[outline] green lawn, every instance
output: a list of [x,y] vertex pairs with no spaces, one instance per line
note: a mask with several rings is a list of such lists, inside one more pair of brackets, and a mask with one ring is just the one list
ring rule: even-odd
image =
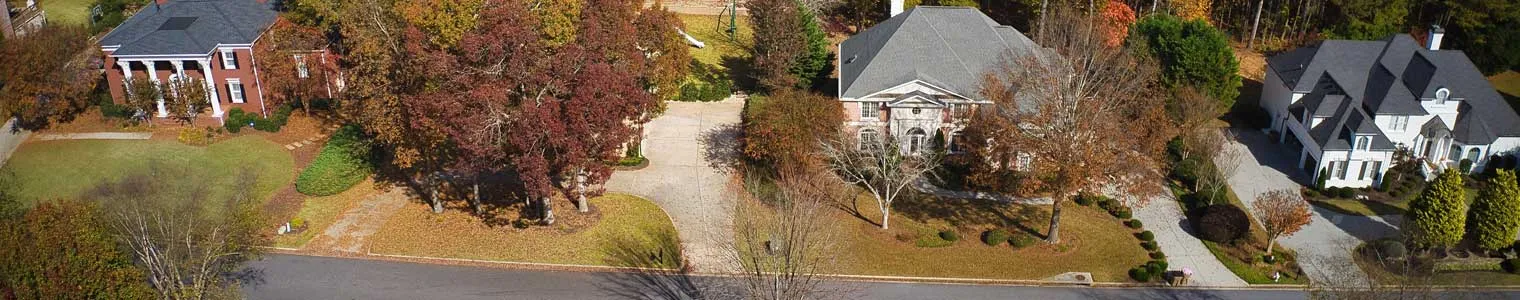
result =
[[1332,199],[1330,200],[1318,200],[1310,201],[1311,204],[1344,214],[1365,216],[1388,215],[1403,215],[1407,209],[1408,201],[1401,201],[1392,203],[1377,201],[1367,201],[1347,199]]
[[76,197],[101,182],[116,180],[129,173],[148,169],[150,164],[162,164],[167,167],[187,170],[196,182],[209,186],[213,195],[224,195],[230,192],[231,183],[244,167],[250,168],[259,177],[254,189],[258,199],[267,199],[278,189],[290,184],[294,176],[293,159],[281,146],[257,136],[243,136],[219,142],[206,147],[189,146],[173,141],[151,140],[74,140],[38,142],[26,144],[19,148],[0,170],[0,181],[5,181],[21,202],[27,205],[51,199]]
[[523,262],[671,268],[679,267],[677,259],[680,249],[673,224],[663,210],[649,200],[630,195],[611,193],[589,199],[594,215],[580,214],[564,199],[553,201],[558,221],[553,226],[532,226],[525,229],[514,228],[510,223],[518,215],[511,211],[491,211],[488,219],[469,213],[464,201],[451,201],[444,213],[434,214],[421,202],[409,203],[394,214],[378,233],[373,235],[369,246],[371,253]]
[[[720,27],[720,17],[709,15],[696,15],[680,14],[679,17],[685,26],[685,32],[707,45],[701,49],[692,48],[691,53],[694,59],[702,63],[725,69],[730,66],[724,63],[724,58],[729,57],[747,60],[749,56],[749,49],[753,40],[753,30],[749,25],[747,16],[737,17],[738,31],[737,39],[730,39],[725,31],[727,26]],[[722,21],[725,25],[728,19],[724,16]]]
[[1489,77],[1490,82],[1506,99],[1512,109],[1516,109],[1520,112],[1520,72],[1512,71],[1507,71],[1502,73]]
[[[897,200],[890,230],[883,230],[874,223],[880,216],[873,198],[867,194],[855,198],[858,215],[845,208],[834,214],[839,228],[838,273],[865,275],[947,277],[1038,280],[1067,272],[1091,272],[1093,279],[1100,282],[1132,282],[1127,273],[1129,269],[1151,260],[1132,230],[1099,209],[1069,205],[1063,210],[1061,229],[1062,243],[1053,245],[1038,241],[1032,246],[1016,250],[1006,243],[991,247],[979,240],[983,231],[994,228],[1033,233],[1036,239],[1042,238],[1048,224],[1049,206],[1025,206],[933,198]],[[939,230],[954,228],[961,240],[947,245],[935,235]]]
[[38,0],[37,5],[44,9],[49,22],[56,24],[88,25],[89,10],[94,0]]

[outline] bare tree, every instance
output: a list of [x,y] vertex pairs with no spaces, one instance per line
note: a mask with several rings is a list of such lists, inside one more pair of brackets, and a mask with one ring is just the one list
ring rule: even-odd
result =
[[745,186],[759,201],[750,201],[736,205],[735,238],[729,253],[744,267],[743,275],[739,277],[741,290],[750,299],[823,299],[848,297],[844,293],[827,287],[822,276],[833,264],[836,256],[833,219],[826,215],[832,204],[851,200],[853,193],[846,189],[839,188],[821,173],[785,173],[776,183],[777,189],[772,193],[761,192],[760,179],[746,177]]
[[[967,140],[973,143],[973,152],[988,159],[974,159],[987,164],[1012,165],[1024,175],[1012,182],[981,182],[980,185],[1015,185],[1020,193],[1049,195],[1054,200],[1047,242],[1059,243],[1059,228],[1062,204],[1080,191],[1116,190],[1134,201],[1144,201],[1163,192],[1157,181],[1161,179],[1165,145],[1174,129],[1164,110],[1163,97],[1154,97],[1156,66],[1131,55],[1135,51],[1104,46],[1104,36],[1096,24],[1100,21],[1096,15],[1087,15],[1057,7],[1049,16],[1050,23],[1037,43],[1048,48],[1006,59],[984,78],[981,94],[994,103],[978,109],[971,123]],[[1017,160],[1010,161],[982,155],[987,153],[1002,155],[1017,153]]]
[[232,195],[217,195],[204,184],[167,178],[190,178],[174,170],[155,167],[147,172],[129,175],[120,181],[101,184],[89,193],[90,197],[107,205],[111,226],[134,258],[145,270],[150,283],[162,299],[197,299],[237,297],[238,279],[236,275],[244,262],[257,256],[264,237],[257,232],[262,220],[258,214],[258,200],[253,198],[253,188],[256,183],[253,173],[245,169],[235,181]]
[[921,151],[908,154],[899,148],[894,140],[889,137],[875,138],[857,141],[848,134],[839,134],[840,138],[823,142],[822,152],[828,159],[829,167],[848,183],[863,186],[870,192],[876,201],[882,216],[880,225],[883,230],[888,229],[892,205],[908,187],[939,166],[941,157],[934,151]]
[[1184,148],[1189,148],[1200,159],[1196,160],[1202,165],[1196,166],[1197,180],[1194,184],[1194,191],[1206,194],[1211,201],[1224,198],[1229,190],[1229,180],[1239,169],[1238,160],[1241,154],[1239,149],[1225,146],[1233,138],[1231,134],[1214,129],[1201,129],[1194,132],[1184,139]]
[[1261,216],[1260,221],[1269,237],[1269,243],[1265,254],[1271,256],[1277,239],[1283,237],[1290,236],[1312,222],[1308,202],[1301,198],[1298,192],[1294,190],[1274,190],[1259,195],[1252,205],[1256,212]]
[[168,92],[163,94],[166,108],[171,114],[193,126],[195,118],[209,106],[209,90],[205,82],[195,78],[174,79],[163,84],[161,89]]

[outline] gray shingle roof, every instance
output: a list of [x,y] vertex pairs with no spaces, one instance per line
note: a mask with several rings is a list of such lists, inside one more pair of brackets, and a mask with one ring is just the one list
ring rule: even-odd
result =
[[150,55],[203,54],[210,53],[219,44],[251,44],[273,21],[277,14],[274,7],[276,1],[242,0],[173,0],[163,4],[146,6],[101,39],[101,46],[119,46],[113,55]]
[[[1311,130],[1311,134],[1326,150],[1349,146],[1339,139],[1350,132],[1368,133],[1377,131],[1377,140],[1388,141],[1371,123],[1370,115],[1427,115],[1420,101],[1433,98],[1436,90],[1446,88],[1452,92],[1451,98],[1462,101],[1461,111],[1452,133],[1457,141],[1467,144],[1488,144],[1501,136],[1520,137],[1520,118],[1460,50],[1428,50],[1408,35],[1399,34],[1377,41],[1326,40],[1317,45],[1288,51],[1268,59],[1268,63],[1290,90],[1306,93],[1303,109],[1310,109],[1315,116],[1329,116],[1328,120]],[[1344,99],[1330,99],[1329,94],[1345,94]],[[1350,105],[1330,105],[1338,100]],[[1323,111],[1334,106],[1330,112]]]
[[1011,27],[1000,25],[976,9],[960,7],[918,6],[882,22],[842,42],[840,46],[840,98],[858,98],[914,80],[923,80],[966,97],[977,97],[982,75],[1006,56],[1032,53],[1037,47],[1031,40]]

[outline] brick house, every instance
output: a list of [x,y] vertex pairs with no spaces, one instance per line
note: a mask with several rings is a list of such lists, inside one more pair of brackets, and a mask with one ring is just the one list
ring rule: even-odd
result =
[[[125,102],[126,83],[133,78],[144,76],[161,83],[183,78],[197,78],[207,83],[210,93],[210,113],[205,115],[220,121],[226,111],[235,108],[268,116],[275,108],[265,104],[266,94],[259,78],[258,59],[254,55],[253,46],[276,19],[277,13],[274,1],[250,0],[157,0],[136,13],[101,39],[99,43],[105,58],[105,71],[112,96],[117,103]],[[295,59],[305,75],[305,54],[295,54],[291,57],[274,59]],[[164,117],[168,116],[161,98],[155,116]],[[320,55],[314,59],[327,60],[326,55]]]

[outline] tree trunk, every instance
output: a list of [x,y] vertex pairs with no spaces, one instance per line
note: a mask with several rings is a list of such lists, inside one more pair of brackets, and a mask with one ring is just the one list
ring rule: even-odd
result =
[[1247,49],[1254,49],[1254,41],[1256,38],[1261,16],[1262,9],[1264,5],[1264,0],[1258,0],[1258,6],[1256,10],[1252,28],[1251,35],[1249,40]]
[[1052,205],[1051,221],[1049,226],[1048,235],[1046,240],[1048,243],[1055,244],[1060,242],[1059,237],[1059,230],[1060,218],[1062,210],[1061,205],[1061,201],[1057,201]]
[[584,169],[578,169],[575,176],[576,182],[578,212],[585,213],[589,212],[589,206],[586,195],[586,174]]
[[542,221],[543,225],[551,225],[554,223],[555,219],[552,208],[550,204],[550,197],[541,197],[541,203],[544,214]]
[[1275,245],[1275,242],[1277,237],[1273,236],[1269,241],[1269,245],[1266,249],[1266,255],[1268,256],[1272,256],[1273,252],[1272,251]]
[[483,214],[482,196],[480,193],[479,184],[478,180],[473,184],[472,192],[474,200],[474,209],[477,215]]
[[885,230],[889,229],[889,220],[890,212],[889,208],[883,207],[881,210],[882,215],[881,222],[881,229]]
[[1040,9],[1040,17],[1038,23],[1037,34],[1036,38],[1040,39],[1044,38],[1043,34],[1044,32],[1045,22],[1047,11],[1046,12],[1047,4],[1048,0],[1041,0]]
[[443,212],[443,207],[439,199],[438,194],[438,187],[430,183],[430,189],[429,196],[431,204],[432,212],[436,214]]

